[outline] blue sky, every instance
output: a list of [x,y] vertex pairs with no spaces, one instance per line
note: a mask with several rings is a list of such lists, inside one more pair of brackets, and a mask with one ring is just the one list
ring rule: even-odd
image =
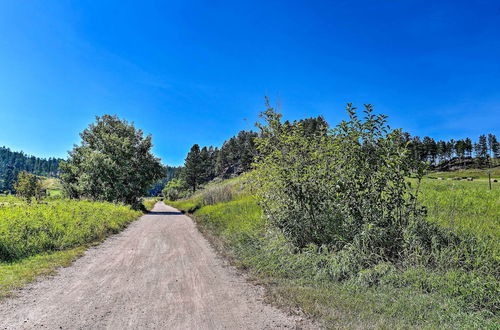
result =
[[110,113],[134,122],[147,133],[153,134],[154,151],[167,164],[180,165],[192,144],[218,145],[242,129],[250,129],[264,107],[264,95],[280,101],[285,118],[292,119],[323,114],[332,125],[343,119],[345,102],[374,104],[376,110],[390,116],[390,126],[403,128],[415,135],[428,135],[438,139],[476,137],[482,133],[500,134],[500,1],[230,1],[78,1],[48,0],[16,1],[0,0],[0,144],[38,156],[66,157],[66,153],[79,139],[78,133],[98,115]]

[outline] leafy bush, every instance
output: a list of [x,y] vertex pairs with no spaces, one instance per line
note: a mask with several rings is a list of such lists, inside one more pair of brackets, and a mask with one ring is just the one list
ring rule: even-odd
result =
[[18,175],[17,181],[15,185],[16,194],[21,197],[22,197],[29,203],[31,203],[32,198],[36,198],[37,201],[41,201],[45,194],[45,189],[43,188],[42,181],[39,177],[26,171],[21,171]]
[[141,213],[133,210],[129,207],[103,202],[76,201],[70,200],[58,200],[43,204],[10,203],[0,207],[0,261],[9,261],[30,256],[47,251],[61,250],[100,240],[112,233],[117,232],[138,217]]
[[185,184],[181,179],[173,179],[167,183],[162,191],[163,196],[168,200],[173,201],[174,201],[180,198],[183,194],[183,192]]
[[328,133],[309,136],[304,134],[302,125],[289,126],[281,123],[281,116],[270,107],[263,115],[266,124],[260,125],[261,137],[256,139],[257,147],[260,153],[253,176],[253,181],[261,204],[270,221],[276,226],[299,248],[313,244],[350,254],[360,266],[398,259],[404,254],[408,255],[428,251],[431,238],[426,236],[430,230],[423,216],[424,210],[418,205],[406,179],[410,172],[407,159],[407,151],[402,142],[402,133],[398,130],[393,131],[386,125],[386,116],[374,115],[371,105],[366,106],[364,119],[359,119],[355,109],[348,104],[349,120],[342,122]]

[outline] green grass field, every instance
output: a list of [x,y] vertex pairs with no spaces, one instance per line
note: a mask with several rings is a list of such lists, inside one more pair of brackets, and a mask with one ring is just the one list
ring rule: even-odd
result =
[[[457,177],[461,178],[465,177],[470,178],[484,180],[488,179],[488,169],[467,169],[465,170],[454,171],[442,172],[432,172],[427,175],[428,178],[444,178],[448,179]],[[497,166],[490,169],[491,178],[494,179],[500,180],[500,166]]]
[[21,199],[11,196],[2,196],[0,200],[0,298],[9,295],[12,290],[18,288],[42,275],[51,274],[58,267],[68,265],[77,257],[91,244],[98,243],[111,234],[117,233],[143,213],[133,210],[128,206],[118,205],[102,202],[79,201],[63,199],[56,199],[41,203],[28,204]]
[[[224,254],[236,265],[249,271],[255,280],[266,285],[270,299],[276,304],[292,310],[298,306],[308,315],[319,320],[328,328],[449,328],[499,328],[500,320],[498,313],[500,305],[498,270],[470,271],[458,269],[437,269],[409,267],[401,270],[385,263],[361,272],[357,278],[342,282],[332,280],[328,275],[328,267],[341,267],[342,265],[329,265],[330,259],[328,254],[313,248],[298,254],[278,232],[269,227],[263,219],[260,207],[245,186],[245,179],[240,177],[221,183],[209,185],[208,189],[198,192],[191,199],[168,203],[182,210],[193,211],[199,227]],[[422,186],[422,202],[428,209],[428,220],[444,226],[465,237],[472,237],[480,248],[475,252],[486,258],[495,258],[498,263],[500,235],[500,189],[488,190],[479,182],[445,181],[425,179]],[[229,191],[232,196],[231,201],[225,201]],[[218,196],[224,196],[224,201],[217,202]]]

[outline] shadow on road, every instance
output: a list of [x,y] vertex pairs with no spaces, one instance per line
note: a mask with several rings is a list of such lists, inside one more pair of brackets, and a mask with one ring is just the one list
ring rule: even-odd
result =
[[152,215],[181,215],[184,213],[180,212],[161,212],[155,211],[151,211],[147,214]]

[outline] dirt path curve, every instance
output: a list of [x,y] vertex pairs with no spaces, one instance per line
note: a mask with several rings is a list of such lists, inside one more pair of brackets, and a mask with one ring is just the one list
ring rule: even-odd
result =
[[162,203],[158,203],[151,214],[143,216],[121,233],[109,238],[101,245],[91,249],[70,267],[61,269],[57,275],[33,284],[20,291],[16,297],[7,299],[0,303],[0,329],[30,329],[34,328],[57,329],[256,329],[311,328],[299,318],[288,315],[262,302],[262,289],[249,284],[221,259],[216,254],[196,228],[192,220]]

